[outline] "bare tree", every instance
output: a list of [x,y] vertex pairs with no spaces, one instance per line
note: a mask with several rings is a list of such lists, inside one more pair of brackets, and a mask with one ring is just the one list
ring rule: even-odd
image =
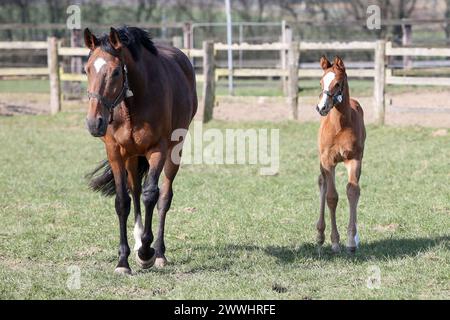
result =
[[[380,5],[382,19],[389,20],[398,20],[402,19],[409,18],[416,8],[417,4],[417,0],[379,0],[378,4]],[[373,2],[369,0],[355,0],[347,2],[347,12],[352,15],[357,20],[366,18],[366,11],[369,5],[373,4]],[[394,26],[392,32],[393,40],[400,43],[403,36],[403,29],[401,24],[399,24]],[[380,34],[380,36],[387,36],[387,28],[383,28],[383,30]]]
[[[445,26],[446,41],[448,45],[450,41],[450,23],[447,22]],[[446,19],[450,19],[450,0],[446,0],[446,6],[445,17]]]
[[159,6],[161,1],[155,0],[139,0],[136,9],[136,22],[147,22],[154,19],[154,15],[156,12]]

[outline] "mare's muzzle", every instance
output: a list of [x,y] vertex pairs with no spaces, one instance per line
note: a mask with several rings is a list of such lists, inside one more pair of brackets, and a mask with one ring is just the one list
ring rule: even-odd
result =
[[90,118],[86,118],[86,126],[91,135],[95,137],[101,137],[105,135],[107,130],[108,122],[101,116],[97,116],[99,117]]

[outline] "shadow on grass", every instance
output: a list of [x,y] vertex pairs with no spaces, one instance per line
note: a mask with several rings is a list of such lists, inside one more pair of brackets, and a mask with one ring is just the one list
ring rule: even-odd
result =
[[[320,253],[318,247],[313,243],[305,243],[299,246],[266,246],[233,244],[213,245],[199,245],[192,248],[194,254],[181,257],[163,269],[151,269],[143,271],[136,271],[136,275],[143,274],[150,272],[156,272],[162,274],[171,274],[175,273],[181,278],[201,272],[212,272],[225,271],[231,269],[234,264],[242,262],[242,255],[259,254],[275,257],[280,265],[290,264],[306,260],[327,261],[331,262],[336,261],[349,261],[353,263],[363,263],[368,261],[381,260],[389,260],[415,256],[421,252],[424,252],[438,246],[444,246],[448,251],[450,236],[438,236],[429,238],[418,238],[384,239],[362,244],[355,254],[347,253],[346,249],[343,245],[341,253],[337,254],[332,253],[330,245],[326,245],[321,248]],[[198,259],[202,262],[195,261]]]
[[325,245],[319,250],[318,246],[312,243],[306,243],[299,246],[268,246],[246,245],[229,245],[217,247],[211,246],[200,246],[192,249],[195,250],[208,251],[215,255],[208,261],[217,262],[217,257],[227,257],[225,266],[219,263],[214,263],[210,266],[205,265],[199,269],[207,270],[211,267],[216,270],[229,268],[232,261],[237,261],[239,256],[244,252],[262,252],[265,254],[276,258],[280,264],[284,264],[293,263],[300,259],[308,259],[332,261],[343,260],[349,260],[358,263],[369,261],[386,259],[387,260],[409,257],[413,257],[420,253],[441,245],[443,245],[448,249],[450,236],[439,236],[430,238],[413,238],[391,239],[384,239],[362,244],[355,254],[347,253],[345,246],[342,246],[341,253],[337,254],[332,253],[330,245]]
[[353,254],[347,252],[345,246],[341,244],[341,253],[337,254],[332,253],[330,245],[325,245],[320,249],[315,244],[307,243],[295,248],[291,247],[268,246],[263,250],[269,255],[276,257],[280,263],[292,263],[299,258],[307,258],[319,260],[330,260],[349,259],[355,262],[363,262],[372,260],[395,259],[415,256],[419,253],[433,248],[442,244],[448,248],[450,236],[439,236],[430,238],[412,238],[390,239],[384,239],[362,244],[358,250]]

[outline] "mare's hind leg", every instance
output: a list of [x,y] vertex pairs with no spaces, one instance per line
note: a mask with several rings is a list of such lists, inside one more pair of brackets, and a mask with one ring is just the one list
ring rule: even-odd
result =
[[141,185],[141,181],[138,172],[139,157],[133,157],[128,159],[125,164],[127,172],[128,183],[132,196],[134,207],[134,213],[135,217],[133,234],[135,240],[134,251],[136,251],[140,248],[142,244],[141,240],[143,232],[143,228],[141,212],[140,199],[142,189]]
[[144,269],[149,268],[154,264],[156,258],[154,249],[150,247],[153,240],[152,225],[153,210],[158,200],[159,196],[158,180],[165,162],[166,153],[166,149],[159,145],[158,147],[149,151],[146,155],[149,165],[149,171],[144,184],[142,196],[145,207],[145,218],[144,231],[142,237],[142,245],[138,250],[136,256],[137,263]]
[[165,173],[164,181],[162,185],[157,205],[159,216],[159,225],[158,230],[157,237],[153,246],[155,250],[156,256],[155,266],[160,268],[165,266],[167,264],[167,260],[165,254],[164,232],[166,215],[170,207],[173,196],[173,192],[172,187],[173,181],[179,169],[179,165],[173,163],[170,157],[168,157],[165,164],[164,169],[164,175]]
[[331,236],[332,248],[333,252],[339,252],[340,248],[339,244],[340,238],[337,227],[336,220],[336,211],[338,200],[338,194],[335,185],[335,167],[330,167],[332,168],[324,170],[326,181],[327,188],[326,189],[326,199],[330,214],[331,224]]
[[350,252],[355,252],[358,245],[357,223],[357,205],[359,200],[360,194],[359,180],[361,171],[361,160],[351,159],[353,160],[346,160],[344,163],[347,169],[348,175],[347,193],[347,197],[349,202],[350,214],[348,228],[348,242],[347,247]]
[[324,235],[325,227],[325,219],[324,217],[325,213],[325,209],[326,193],[327,187],[325,174],[323,169],[321,165],[320,167],[321,173],[318,178],[318,182],[320,194],[320,208],[319,219],[316,225],[317,231],[318,231],[317,236],[317,241],[318,245],[323,245],[323,244],[325,240],[325,233]]

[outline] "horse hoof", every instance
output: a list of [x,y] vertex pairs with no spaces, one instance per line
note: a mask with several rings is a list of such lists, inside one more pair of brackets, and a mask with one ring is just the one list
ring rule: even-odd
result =
[[155,263],[156,257],[155,253],[149,260],[142,260],[139,256],[138,252],[136,252],[136,260],[137,264],[143,269],[146,269],[151,268]]
[[156,259],[154,265],[157,268],[162,268],[166,266],[168,262],[166,258],[164,257],[159,257],[157,258]]
[[320,246],[322,246],[324,244],[325,240],[325,235],[323,234],[318,234],[316,239],[316,243]]
[[114,271],[115,274],[124,275],[131,275],[132,273],[131,269],[126,267],[116,267]]
[[353,254],[356,252],[357,247],[347,247],[347,249],[348,253]]
[[337,243],[333,243],[332,245],[332,249],[333,253],[340,253],[340,245]]

